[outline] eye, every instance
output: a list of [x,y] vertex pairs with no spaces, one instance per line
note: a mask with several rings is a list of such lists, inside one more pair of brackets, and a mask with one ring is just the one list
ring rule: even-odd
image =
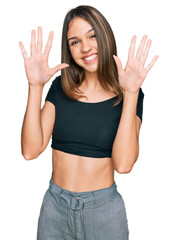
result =
[[90,37],[93,38],[94,37],[95,39],[96,35],[95,34]]
[[78,41],[75,41],[71,43],[71,46],[76,44]]

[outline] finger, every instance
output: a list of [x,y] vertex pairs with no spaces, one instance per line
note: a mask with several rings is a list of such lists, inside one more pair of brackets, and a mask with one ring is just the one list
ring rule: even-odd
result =
[[35,55],[36,49],[36,31],[34,30],[32,30],[31,35],[31,57],[34,53]]
[[128,58],[129,60],[134,58],[135,50],[136,38],[135,34],[132,38],[129,50]]
[[149,51],[151,46],[152,41],[150,40],[148,40],[145,50],[142,56],[140,61],[143,63],[143,67],[145,63],[148,56]]
[[27,52],[26,51],[22,42],[20,40],[19,45],[21,50],[24,60],[27,58],[28,58]]
[[41,52],[42,50],[42,29],[39,25],[38,29],[37,42],[37,52]]
[[121,74],[123,70],[122,64],[119,58],[120,57],[118,57],[114,55],[113,55],[117,68],[119,74]]
[[45,58],[48,58],[52,44],[53,38],[53,34],[54,36],[53,31],[51,31],[49,35],[48,40],[45,47],[44,54]]
[[69,67],[69,65],[65,63],[61,63],[63,64],[60,64],[55,67],[50,69],[50,75],[53,76],[54,74],[62,69],[67,68],[65,67]]
[[154,57],[150,63],[146,68],[146,72],[148,73],[155,63],[159,57],[158,55]]
[[145,43],[147,39],[147,35],[144,35],[142,39],[136,54],[136,59],[140,60],[140,58],[142,54]]

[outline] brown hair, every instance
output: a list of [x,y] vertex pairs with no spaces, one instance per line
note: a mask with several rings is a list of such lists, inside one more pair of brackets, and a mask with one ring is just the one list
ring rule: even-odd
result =
[[[84,95],[80,95],[81,91],[78,88],[84,80],[85,74],[84,69],[75,63],[70,52],[69,46],[67,41],[67,37],[68,27],[71,20],[75,17],[80,17],[88,21],[89,24],[93,27],[96,37],[98,48],[98,54],[99,60],[97,73],[99,82],[104,89],[115,93],[118,97],[118,98],[113,106],[114,106],[120,103],[123,97],[121,88],[119,84],[117,68],[114,60],[113,55],[117,55],[117,51],[116,44],[113,32],[108,22],[102,14],[98,10],[93,7],[84,5],[81,5],[72,9],[67,13],[63,23],[62,38],[61,61],[69,64],[69,67],[61,70],[61,83],[65,94],[70,98],[74,100],[79,98]],[[76,92],[74,88],[78,90]]]

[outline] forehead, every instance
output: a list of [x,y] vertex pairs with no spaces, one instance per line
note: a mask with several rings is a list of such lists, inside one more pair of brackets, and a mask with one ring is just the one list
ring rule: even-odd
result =
[[89,22],[82,18],[78,17],[74,17],[70,22],[68,27],[68,31],[67,36],[69,37],[73,37],[71,36],[76,35],[78,36],[82,34],[86,33],[86,31],[92,28],[92,27]]

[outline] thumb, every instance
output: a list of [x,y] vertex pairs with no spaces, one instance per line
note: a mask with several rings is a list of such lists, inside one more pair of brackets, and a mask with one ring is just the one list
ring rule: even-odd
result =
[[59,64],[53,68],[50,69],[50,75],[52,75],[52,76],[57,72],[64,68],[69,67],[69,65],[65,63],[61,63],[63,64]]
[[118,56],[113,55],[117,68],[119,74],[121,74],[123,70],[122,64]]

